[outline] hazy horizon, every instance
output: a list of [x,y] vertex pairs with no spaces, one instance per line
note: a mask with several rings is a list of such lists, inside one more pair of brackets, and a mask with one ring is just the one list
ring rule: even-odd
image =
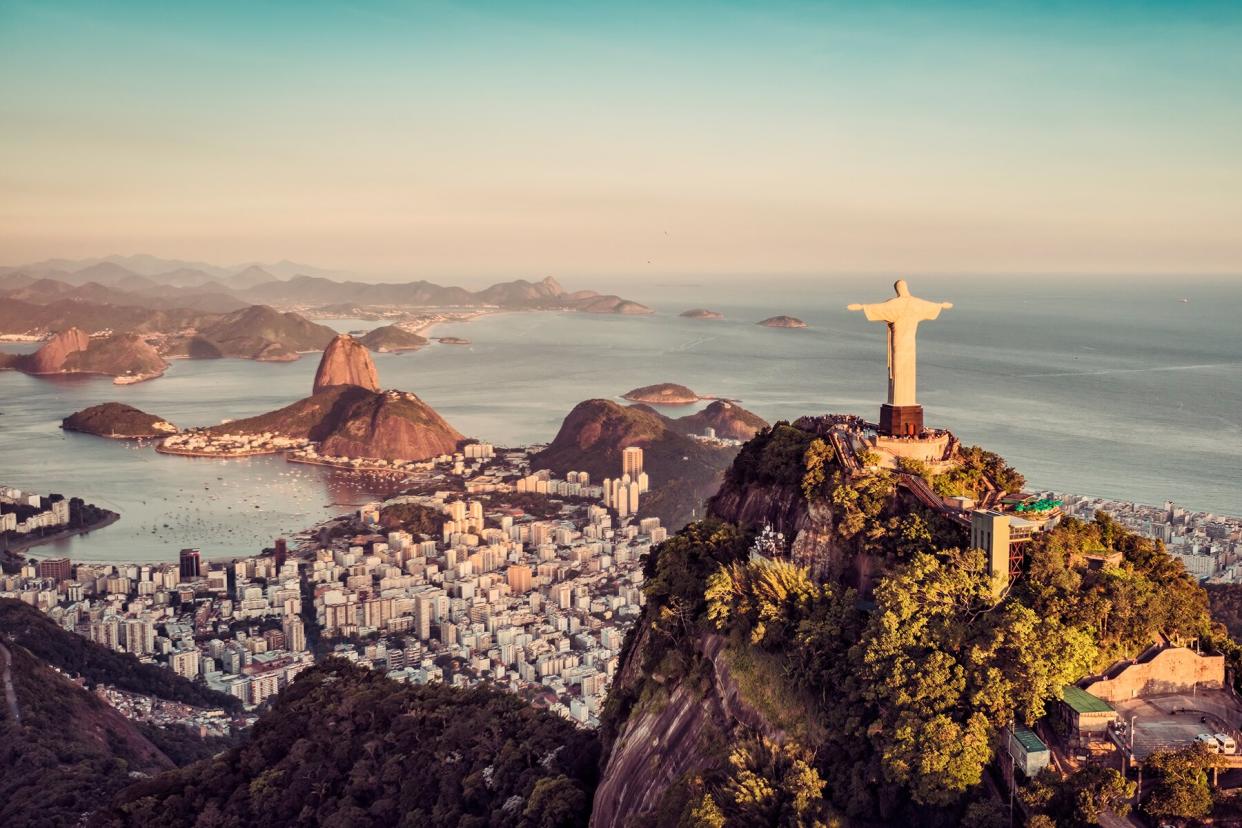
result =
[[1107,8],[986,8],[957,4],[637,4],[615,9],[524,3],[213,4],[209,7],[0,0],[0,100],[7,126],[0,138],[0,261],[15,263],[125,251],[217,262],[296,259],[374,279],[683,278],[729,273],[1071,273],[1236,274],[1242,271],[1242,74],[1242,10],[1226,3],[1132,4]]

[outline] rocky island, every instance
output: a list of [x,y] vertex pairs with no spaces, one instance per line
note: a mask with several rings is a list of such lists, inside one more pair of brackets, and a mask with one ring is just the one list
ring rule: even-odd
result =
[[696,308],[683,311],[679,316],[684,318],[706,320],[721,320],[725,318],[723,313],[701,308]]
[[804,328],[808,327],[805,322],[795,317],[784,315],[778,315],[763,320],[755,324],[762,326],[773,328]]
[[370,350],[382,353],[415,350],[427,344],[427,338],[415,333],[410,332],[396,325],[387,325],[371,330],[358,340]]
[[117,402],[108,402],[81,410],[63,419],[61,429],[116,439],[128,439],[166,437],[177,432],[176,426],[156,416],[142,411],[132,406]]
[[437,338],[437,342],[440,344],[451,345],[470,345],[472,341],[466,338],[451,336]]
[[659,405],[685,405],[694,403],[702,399],[697,393],[683,385],[671,383],[661,383],[633,389],[623,395],[623,399],[636,402]]

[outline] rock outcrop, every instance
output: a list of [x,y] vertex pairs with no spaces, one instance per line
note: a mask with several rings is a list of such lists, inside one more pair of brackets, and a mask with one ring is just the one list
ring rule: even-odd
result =
[[417,461],[455,452],[464,437],[428,405],[411,392],[387,391],[369,395],[355,402],[321,443],[320,453],[329,456],[362,457],[390,460]]
[[558,475],[572,470],[587,471],[596,481],[621,475],[621,452],[625,447],[636,446],[644,449],[644,470],[649,474],[651,490],[640,499],[639,514],[658,516],[665,526],[676,529],[703,512],[704,501],[717,489],[725,469],[736,455],[737,449],[707,445],[682,434],[674,425],[675,421],[642,404],[624,406],[610,400],[592,399],[578,404],[567,416],[552,443],[532,458],[532,469],[549,469]]
[[313,393],[317,394],[330,386],[343,385],[358,386],[373,391],[379,391],[379,384],[377,372],[366,346],[348,334],[340,334],[330,342],[323,354],[314,379]]
[[106,402],[75,413],[63,419],[62,428],[66,430],[119,439],[164,437],[177,432],[177,428],[166,421],[131,406],[116,402]]
[[701,308],[696,308],[684,311],[678,315],[684,318],[707,320],[719,320],[724,319],[724,314],[720,312]]
[[45,374],[58,373],[64,370],[66,362],[71,355],[87,349],[90,345],[90,337],[83,331],[75,326],[57,333],[34,353],[21,363],[22,370],[32,374]]
[[159,354],[141,335],[131,333],[115,335],[104,339],[91,341],[86,349],[72,353],[65,360],[63,370],[137,379],[150,378],[161,375],[167,369],[167,363]]
[[737,404],[724,400],[715,400],[702,411],[675,420],[675,426],[685,434],[702,434],[706,428],[712,428],[718,437],[743,441],[748,440],[769,424],[764,419]]
[[13,360],[9,366],[34,375],[65,373],[89,373],[128,378],[130,382],[158,376],[167,368],[167,364],[155,349],[138,333],[118,334],[103,339],[93,340],[79,328],[71,327],[58,333],[33,354]]

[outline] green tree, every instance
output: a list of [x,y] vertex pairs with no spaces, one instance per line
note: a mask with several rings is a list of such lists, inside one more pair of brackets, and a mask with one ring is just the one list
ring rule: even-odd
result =
[[726,778],[719,788],[721,807],[730,825],[752,826],[771,825],[810,826],[821,824],[826,815],[826,805],[822,797],[825,783],[813,766],[811,753],[792,742],[778,744],[761,735],[742,740],[729,754]]
[[1153,753],[1144,764],[1144,769],[1153,778],[1142,808],[1152,817],[1198,819],[1208,816],[1212,809],[1212,795],[1208,784],[1207,771],[1211,761],[1211,755],[1203,744],[1197,744],[1181,750]]
[[815,438],[808,446],[803,459],[804,472],[802,480],[802,489],[806,500],[813,500],[821,494],[830,469],[838,463],[835,452],[830,444],[819,438]]
[[553,777],[545,777],[536,781],[522,815],[521,828],[572,828],[581,824],[583,815],[589,813],[590,804],[583,790],[564,774]]

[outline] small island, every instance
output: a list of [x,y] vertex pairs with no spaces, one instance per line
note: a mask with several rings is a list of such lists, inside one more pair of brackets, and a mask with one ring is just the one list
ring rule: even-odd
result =
[[417,349],[427,344],[427,339],[420,335],[406,330],[396,325],[387,325],[372,330],[359,338],[359,341],[369,349],[376,352],[397,352]]
[[774,328],[804,328],[808,327],[806,322],[794,317],[785,315],[778,315],[763,320],[755,324],[762,326]]
[[622,395],[624,399],[634,402],[662,405],[685,405],[697,402],[703,398],[692,390],[685,386],[672,383],[661,383],[634,389]]
[[682,312],[679,316],[684,318],[706,320],[721,320],[725,318],[723,313],[702,308],[694,308]]
[[437,338],[437,343],[448,345],[470,345],[472,342],[468,339],[459,337],[450,336]]
[[108,402],[87,408],[70,415],[62,420],[62,429],[116,439],[162,438],[178,432],[177,427],[158,417],[128,405],[116,402]]

